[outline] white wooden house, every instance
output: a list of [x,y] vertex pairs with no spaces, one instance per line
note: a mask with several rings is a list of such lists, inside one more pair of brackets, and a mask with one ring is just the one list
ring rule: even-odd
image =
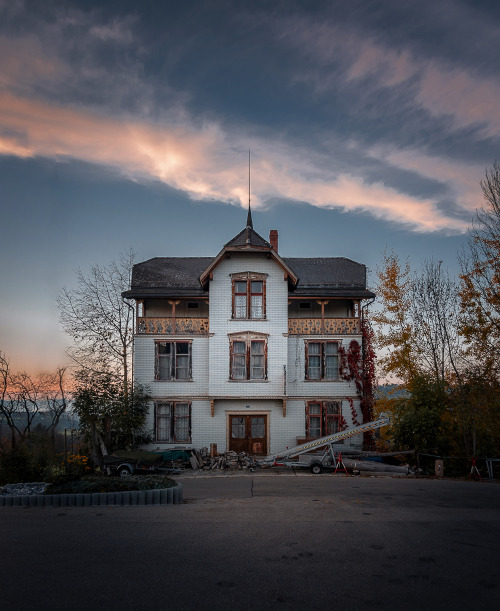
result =
[[[375,296],[366,289],[366,266],[345,258],[282,258],[278,252],[278,232],[272,230],[268,242],[254,231],[250,211],[246,227],[225,245],[216,257],[168,257],[154,258],[134,265],[130,290],[123,295],[135,299],[137,306],[137,326],[134,341],[134,375],[136,382],[148,387],[152,396],[148,425],[154,440],[148,449],[167,449],[181,446],[199,448],[216,443],[219,451],[233,450],[262,456],[295,445],[305,439],[318,437],[362,421],[359,393],[354,380],[347,380],[341,364],[342,356],[354,340],[362,346],[361,320],[363,303]],[[345,443],[361,446],[362,437],[355,437]]]

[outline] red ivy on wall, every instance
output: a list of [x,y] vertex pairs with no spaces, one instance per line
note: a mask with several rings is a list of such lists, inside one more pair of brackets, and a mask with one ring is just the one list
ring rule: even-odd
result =
[[[362,346],[355,340],[351,340],[347,351],[341,346],[339,347],[340,369],[340,376],[347,381],[354,380],[358,397],[359,397],[363,423],[373,421],[374,390],[375,378],[375,353],[373,347],[373,331],[367,319],[361,319]],[[352,398],[346,397],[350,404],[354,426],[360,426]],[[370,448],[374,446],[372,433],[364,433],[364,447]]]

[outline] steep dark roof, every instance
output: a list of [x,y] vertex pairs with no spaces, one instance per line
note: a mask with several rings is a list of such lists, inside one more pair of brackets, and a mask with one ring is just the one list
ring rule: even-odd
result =
[[[134,265],[130,290],[124,293],[124,297],[135,298],[158,297],[208,297],[208,290],[204,290],[200,283],[200,276],[215,260],[211,257],[159,257]],[[359,298],[371,298],[375,295],[366,289],[366,267],[347,258],[283,258],[283,262],[299,277],[299,282],[292,294],[298,296],[335,296]],[[245,230],[233,239],[238,240]],[[261,240],[260,236],[253,232]]]
[[335,257],[333,258],[283,258],[284,262],[297,274],[299,280],[293,295],[334,296],[340,296],[366,298],[374,298],[374,294],[366,289],[366,269],[364,265],[343,257]]
[[238,234],[234,238],[224,245],[224,248],[246,247],[250,246],[260,248],[265,248],[272,249],[270,243],[263,239],[251,226],[247,226]]
[[208,296],[208,291],[203,290],[199,280],[200,275],[212,261],[213,257],[158,257],[137,264],[133,266],[131,286],[129,290],[122,295],[130,298],[174,296],[199,297]]

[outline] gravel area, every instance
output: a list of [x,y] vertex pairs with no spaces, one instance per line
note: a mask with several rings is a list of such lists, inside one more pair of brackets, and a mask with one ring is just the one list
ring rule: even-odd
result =
[[8,495],[13,496],[25,496],[43,494],[48,484],[44,482],[30,482],[32,483],[27,483],[7,484],[0,488],[0,494]]

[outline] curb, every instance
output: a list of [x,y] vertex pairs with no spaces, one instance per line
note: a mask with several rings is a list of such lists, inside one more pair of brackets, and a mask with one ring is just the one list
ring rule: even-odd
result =
[[69,506],[83,507],[94,506],[135,506],[178,504],[183,503],[183,488],[181,483],[169,488],[133,491],[98,493],[78,493],[43,495],[26,495],[22,496],[0,495],[0,506],[31,507],[43,507],[52,506],[56,507]]

